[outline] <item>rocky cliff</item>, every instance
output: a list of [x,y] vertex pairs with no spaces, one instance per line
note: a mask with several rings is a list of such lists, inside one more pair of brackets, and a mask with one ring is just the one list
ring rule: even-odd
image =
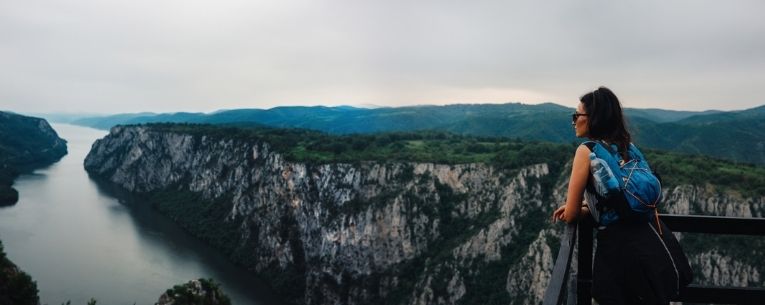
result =
[[[677,234],[680,238],[681,243],[688,254],[690,262],[694,269],[696,284],[722,286],[765,287],[765,278],[763,274],[765,270],[765,240],[761,237],[697,234],[686,233],[682,234]],[[665,192],[668,213],[681,214],[709,215],[735,217],[765,217],[765,197],[744,197],[736,192],[723,192],[710,185],[702,186],[693,186],[686,185],[674,187]]]
[[31,167],[46,165],[57,161],[67,153],[66,141],[58,137],[57,133],[48,123],[45,119],[31,117],[0,111],[0,162],[24,169]]
[[[481,163],[452,165],[431,163],[366,161],[347,163],[323,163],[290,161],[264,141],[156,130],[149,126],[117,126],[106,137],[96,142],[85,161],[85,169],[97,180],[119,188],[154,205],[196,235],[221,249],[239,263],[266,277],[289,303],[314,304],[531,304],[540,302],[549,278],[562,227],[548,223],[549,213],[565,196],[566,169],[541,163],[515,168],[501,168]],[[694,211],[704,195],[693,193],[694,187],[680,187],[668,191],[669,206],[676,211]],[[749,200],[757,212],[762,211],[762,199],[743,199],[734,197],[714,201],[702,209],[743,211],[738,202]],[[761,284],[762,265],[732,266],[726,270],[750,272],[746,281]],[[697,264],[719,259],[720,252],[707,252],[694,257]],[[714,273],[725,265],[716,264],[708,272]]]
[[66,141],[60,138],[50,126],[46,120],[0,111],[0,206],[14,204],[18,199],[18,192],[11,187],[13,180],[19,173],[30,170],[36,167],[45,166],[58,160],[67,153]]

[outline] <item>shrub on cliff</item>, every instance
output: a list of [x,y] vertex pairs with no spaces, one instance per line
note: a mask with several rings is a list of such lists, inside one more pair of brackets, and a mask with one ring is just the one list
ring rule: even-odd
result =
[[229,297],[224,294],[220,288],[220,286],[211,279],[197,279],[181,285],[177,285],[172,288],[167,290],[159,299],[156,305],[167,305],[171,304],[176,305],[231,305]]
[[2,243],[0,240],[0,304],[27,305],[39,305],[38,290],[36,284],[29,275],[20,270],[10,261],[6,257]]

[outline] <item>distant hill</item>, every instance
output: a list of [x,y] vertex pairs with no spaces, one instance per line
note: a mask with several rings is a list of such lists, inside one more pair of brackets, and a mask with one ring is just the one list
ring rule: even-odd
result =
[[[459,104],[440,106],[419,106],[376,108],[305,106],[276,107],[269,109],[244,109],[226,110],[213,113],[130,114],[80,119],[72,123],[104,129],[117,125],[163,122],[253,125],[261,125],[284,128],[305,128],[337,134],[370,133],[397,131],[434,130],[446,131],[458,134],[492,137],[497,136],[564,143],[576,142],[570,122],[570,115],[575,109],[551,103],[532,105],[516,103],[501,104]],[[700,112],[653,109],[624,109],[636,142],[645,147],[712,156],[747,163],[765,164],[765,139],[762,126],[765,121],[765,105],[752,109],[728,112],[713,110]]]
[[765,164],[765,111],[763,106],[742,111],[726,112],[692,116],[675,122],[652,124],[636,124],[638,131],[636,135],[636,141],[652,148],[669,150],[687,153],[707,155],[735,161],[748,163]]
[[[461,104],[442,106],[422,106],[379,108],[358,108],[347,106],[334,107],[310,106],[277,107],[269,109],[241,109],[220,111],[211,114],[191,113],[156,114],[124,114],[102,117],[85,118],[72,122],[75,124],[104,129],[119,125],[159,122],[176,122],[220,124],[250,122],[276,127],[294,127],[312,129],[339,134],[381,132],[386,131],[407,131],[427,129],[444,129],[465,134],[504,135],[516,134],[513,130],[534,129],[534,126],[520,128],[519,123],[542,114],[553,119],[562,119],[565,127],[566,117],[573,109],[553,104],[531,105],[512,103],[510,104],[489,104],[471,105]],[[523,132],[535,136],[535,132]],[[493,122],[484,122],[486,118]],[[481,131],[472,131],[472,127]]]
[[87,118],[103,117],[108,115],[94,113],[25,113],[25,115],[36,117],[43,118],[52,123],[65,123],[70,124],[75,121],[80,119]]
[[708,125],[723,122],[739,121],[758,120],[765,118],[765,105],[740,111],[720,112],[707,115],[696,115],[688,117],[678,121],[678,123],[686,125]]
[[108,130],[110,128],[115,125],[115,122],[122,122],[120,124],[124,124],[129,121],[138,118],[144,118],[138,120],[145,120],[152,117],[159,116],[166,116],[163,114],[159,114],[151,113],[145,112],[147,113],[125,114],[121,114],[105,116],[97,116],[81,118],[70,121],[68,123],[102,129]]
[[689,117],[698,116],[704,116],[710,114],[720,113],[723,111],[711,110],[701,112],[687,111],[680,111],[657,109],[654,108],[644,109],[629,108],[625,110],[625,115],[632,118],[641,118],[660,123],[679,121]]

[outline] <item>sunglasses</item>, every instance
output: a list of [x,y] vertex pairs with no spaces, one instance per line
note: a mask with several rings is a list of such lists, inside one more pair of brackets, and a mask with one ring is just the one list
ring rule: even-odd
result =
[[579,116],[586,116],[589,114],[580,113],[576,113],[576,112],[572,114],[572,121],[575,122],[576,122]]

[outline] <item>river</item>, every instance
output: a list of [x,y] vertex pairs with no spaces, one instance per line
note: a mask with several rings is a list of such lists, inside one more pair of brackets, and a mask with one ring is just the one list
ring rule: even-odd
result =
[[169,220],[144,204],[124,204],[100,190],[83,169],[83,161],[94,141],[106,135],[106,131],[64,124],[52,124],[53,128],[68,142],[69,154],[53,165],[19,177],[13,186],[19,191],[20,198],[15,206],[0,208],[0,236],[8,257],[37,281],[41,304],[56,305],[71,300],[73,305],[85,305],[90,298],[95,298],[99,304],[109,305],[130,304],[154,304],[165,290],[192,279],[213,278],[231,298],[233,304],[278,304],[264,284],[247,272],[231,263],[222,255],[191,236]]

